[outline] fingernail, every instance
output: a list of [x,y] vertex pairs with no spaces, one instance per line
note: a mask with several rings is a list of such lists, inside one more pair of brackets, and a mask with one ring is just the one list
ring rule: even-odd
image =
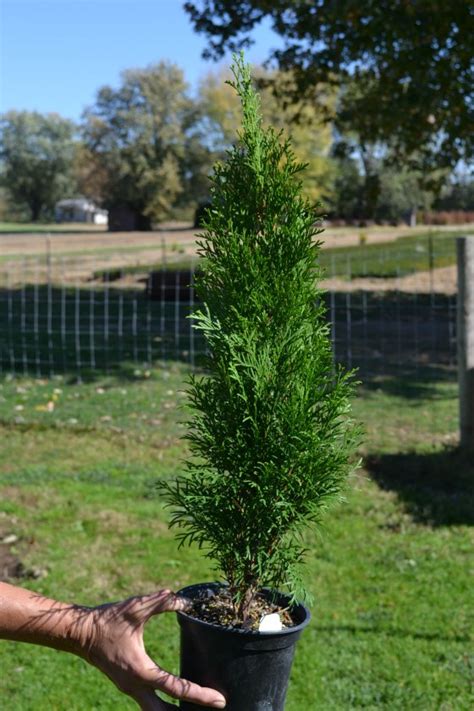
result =
[[226,702],[222,700],[218,700],[213,703],[213,707],[215,708],[222,709],[226,707]]

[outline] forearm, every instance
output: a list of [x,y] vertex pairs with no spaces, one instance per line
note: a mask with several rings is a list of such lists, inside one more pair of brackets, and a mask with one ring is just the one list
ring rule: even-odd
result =
[[225,708],[225,698],[219,692],[176,677],[162,669],[147,655],[143,641],[143,629],[146,622],[155,614],[188,609],[189,601],[178,597],[168,589],[163,589],[149,595],[135,596],[119,602],[108,603],[92,608],[58,602],[29,591],[0,582],[0,639],[34,643],[77,654],[106,674],[120,690],[135,700],[142,710],[177,708],[159,699],[154,690],[159,690],[176,698],[185,699],[193,703],[220,708]]
[[91,636],[90,609],[59,602],[44,597],[31,591],[0,582],[0,639],[27,642],[46,646],[82,655],[86,652],[91,642]]

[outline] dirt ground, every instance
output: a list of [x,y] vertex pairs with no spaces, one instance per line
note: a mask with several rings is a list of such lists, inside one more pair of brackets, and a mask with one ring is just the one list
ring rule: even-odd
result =
[[18,540],[16,535],[12,533],[13,522],[9,520],[4,512],[1,512],[0,521],[0,581],[8,581],[17,578],[23,577],[24,573],[24,569],[22,564],[18,557],[14,555],[11,549],[12,545]]
[[[8,279],[11,286],[24,280],[27,269],[30,282],[44,282],[49,268],[54,282],[56,269],[58,280],[64,283],[94,282],[90,275],[101,270],[110,270],[131,266],[144,265],[144,274],[126,275],[114,283],[116,287],[136,288],[138,281],[145,278],[150,263],[177,262],[184,258],[196,255],[196,239],[198,232],[187,223],[164,223],[161,229],[153,232],[108,232],[103,230],[84,232],[70,232],[45,234],[11,233],[0,234],[0,268],[3,261],[9,273]],[[424,293],[434,292],[449,294],[456,292],[456,268],[452,266],[397,278],[360,278],[349,281],[337,278],[325,280],[324,287],[330,290],[350,292],[361,290],[380,291],[402,291]],[[366,244],[382,243],[428,231],[426,225],[414,228],[376,226],[363,230],[356,227],[328,228],[318,237],[323,243],[323,248],[359,245],[361,232],[366,236]],[[43,257],[41,265],[28,257]],[[453,226],[437,227],[437,231],[448,230]],[[44,258],[51,255],[50,266]]]
[[[150,253],[157,255],[164,249],[168,251],[176,250],[183,254],[194,254],[196,249],[195,240],[198,232],[187,223],[164,223],[161,229],[153,232],[114,232],[98,231],[53,233],[49,234],[7,233],[0,234],[0,257],[19,257],[33,255],[45,255],[48,251],[54,256],[73,254],[79,255],[96,253],[97,258],[106,252],[114,253],[129,250],[136,250],[136,255],[141,259]],[[412,228],[403,227],[375,226],[364,230],[356,227],[328,228],[320,237],[324,247],[347,246],[354,246],[358,244],[361,233],[366,235],[366,244],[389,242],[399,237],[412,236],[420,232],[426,232],[429,228],[425,226]],[[453,226],[437,227],[435,231],[452,230]]]
[[321,285],[329,291],[349,292],[362,291],[382,292],[395,291],[410,293],[440,293],[448,295],[457,293],[457,273],[455,265],[426,271],[419,271],[413,274],[397,278],[378,278],[370,277],[353,279],[349,281],[336,278],[324,280]]

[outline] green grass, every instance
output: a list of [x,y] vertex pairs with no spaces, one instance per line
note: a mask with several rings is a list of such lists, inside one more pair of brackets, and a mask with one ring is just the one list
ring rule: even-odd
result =
[[370,244],[366,244],[362,246],[336,247],[321,251],[321,263],[328,276],[338,276],[351,279],[362,277],[395,278],[418,272],[452,265],[456,264],[456,237],[472,233],[472,227],[471,230],[418,233],[412,236],[401,236],[390,242]]
[[0,233],[38,233],[61,232],[102,232],[106,229],[96,225],[84,223],[30,223],[8,222],[0,222]]
[[[315,598],[312,621],[298,645],[286,711],[344,711],[350,708],[457,711],[471,708],[474,701],[472,593],[469,572],[473,541],[473,466],[456,452],[457,404],[455,383],[447,381],[399,381],[380,378],[361,390],[355,406],[356,414],[365,423],[364,468],[352,477],[345,502],[327,514],[322,534],[306,534],[309,552],[305,580]],[[155,480],[176,474],[186,450],[180,440],[185,367],[170,363],[166,369],[130,372],[124,377],[101,376],[80,385],[63,376],[49,380],[3,379],[0,384],[0,532],[18,534],[15,552],[28,568],[45,572],[42,578],[20,581],[31,588],[60,599],[92,604],[166,586],[176,587],[215,577],[210,564],[194,549],[178,550],[166,524],[167,514],[154,492]],[[0,644],[0,707],[25,711],[135,708],[103,677],[80,660],[51,650],[4,642]],[[178,671],[178,629],[172,614],[150,622],[145,639],[151,654],[168,669]]]

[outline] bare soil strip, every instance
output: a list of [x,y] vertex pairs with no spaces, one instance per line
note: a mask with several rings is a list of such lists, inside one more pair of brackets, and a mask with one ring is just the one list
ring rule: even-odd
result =
[[[133,250],[142,258],[141,250],[150,251],[159,256],[163,249],[184,248],[186,253],[194,254],[196,250],[195,240],[200,231],[189,226],[189,223],[169,223],[159,230],[152,232],[118,232],[62,233],[38,234],[8,233],[0,234],[0,256],[4,258],[9,256],[16,257],[38,255],[44,255],[49,251],[51,255],[86,254],[97,252],[98,259],[106,251],[115,252]],[[358,246],[361,233],[365,234],[366,244],[390,242],[399,237],[411,236],[428,231],[430,227],[422,226],[411,228],[378,226],[365,229],[355,227],[327,228],[320,238],[325,248],[332,247]],[[436,232],[461,229],[465,226],[436,227]]]
[[348,280],[337,278],[327,279],[322,282],[322,286],[329,291],[338,291],[347,292],[364,291],[379,292],[396,291],[410,293],[432,293],[455,294],[457,290],[457,274],[455,266],[448,266],[427,271],[423,271],[397,278],[381,278],[367,277]]
[[[196,256],[198,231],[185,223],[167,223],[162,229],[152,232],[110,232],[31,234],[0,234],[0,271],[3,263],[8,271],[8,279],[10,286],[21,283],[27,278],[29,283],[41,283],[47,280],[49,274],[53,281],[69,284],[88,282],[90,287],[103,282],[99,272],[143,265],[144,273],[126,274],[114,281],[114,287],[137,288],[145,279],[151,265],[177,262]],[[450,266],[396,278],[381,278],[367,277],[348,280],[341,278],[332,278],[324,281],[323,285],[327,290],[350,292],[362,290],[454,294],[456,290],[456,267]],[[329,228],[320,236],[323,248],[358,246],[361,232],[365,234],[366,244],[385,243],[426,231],[429,227],[421,226],[416,228],[384,227],[374,227],[363,230],[355,227]],[[454,226],[436,227],[436,231],[452,230]],[[41,266],[35,260],[30,261],[30,257],[41,257]]]

